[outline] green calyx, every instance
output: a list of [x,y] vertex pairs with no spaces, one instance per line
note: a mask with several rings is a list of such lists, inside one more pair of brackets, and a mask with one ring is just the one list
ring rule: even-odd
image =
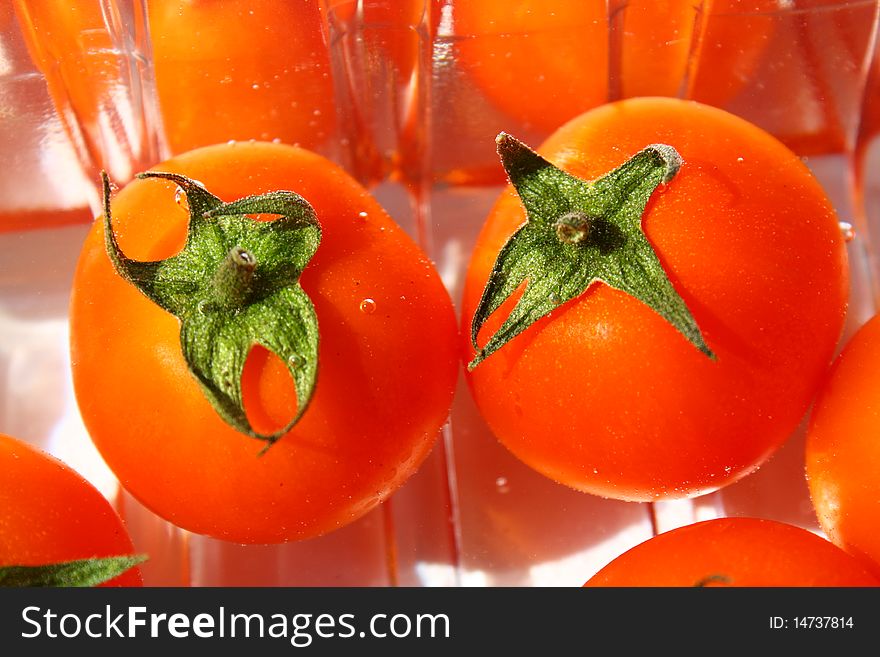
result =
[[148,559],[145,555],[130,555],[76,560],[38,566],[10,566],[0,567],[0,587],[94,587],[109,581]]
[[[710,358],[714,358],[686,304],[673,287],[641,226],[642,216],[651,195],[659,185],[670,183],[683,162],[672,146],[661,144],[649,145],[618,168],[593,181],[582,180],[563,171],[508,134],[502,132],[495,141],[503,165],[526,210],[527,219],[502,248],[494,264],[471,324],[471,341],[477,353],[467,367],[471,371],[484,360],[530,326],[562,304],[582,294],[597,280],[628,294],[648,305],[677,329],[698,349]],[[522,295],[509,315],[482,347],[477,344],[477,337],[486,320],[525,283]]]
[[[319,332],[314,306],[299,284],[300,275],[320,245],[321,229],[314,211],[307,201],[293,192],[279,191],[252,196],[226,203],[189,178],[174,173],[146,172],[137,177],[166,179],[176,183],[186,196],[189,213],[188,233],[183,251],[162,261],[138,262],[125,257],[118,244],[111,223],[109,179],[103,176],[105,241],[107,253],[117,272],[159,306],[180,319],[182,352],[192,374],[217,413],[236,430],[271,445],[298,423],[311,399],[316,382]],[[292,420],[283,428],[271,434],[258,433],[247,418],[243,404],[241,378],[247,356],[255,345],[260,345],[283,359],[293,379],[297,396],[297,410]],[[247,216],[253,214],[280,215],[272,221],[258,221]]]
[[731,578],[722,574],[710,574],[696,582],[693,587],[699,588],[708,587],[713,584],[724,585],[732,585],[733,582]]

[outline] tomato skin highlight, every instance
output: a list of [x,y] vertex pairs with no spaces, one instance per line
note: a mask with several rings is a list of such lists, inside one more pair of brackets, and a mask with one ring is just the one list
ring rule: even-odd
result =
[[[155,167],[193,177],[224,200],[280,189],[296,190],[314,206],[323,230],[322,243],[300,280],[315,306],[321,334],[317,386],[308,411],[293,429],[259,457],[262,444],[228,427],[204,398],[181,356],[178,322],[116,275],[105,251],[100,221],[88,235],[76,273],[71,308],[71,348],[75,389],[83,418],[96,445],[124,486],[152,511],[191,531],[243,543],[274,543],[320,535],[356,519],[385,499],[414,472],[430,450],[449,411],[457,370],[457,328],[450,298],[430,261],[363,188],[328,160],[296,147],[256,142],[213,146],[191,151]],[[174,184],[141,179],[123,188],[113,200],[114,227],[124,254],[140,260],[166,258],[182,246],[187,214],[175,203]],[[292,417],[296,401],[290,376],[279,358],[254,350],[243,375],[245,407],[255,423],[277,429]],[[360,310],[367,298],[375,302],[373,313]]]
[[[125,556],[135,554],[132,542],[122,521],[104,496],[78,473],[59,460],[28,444],[9,436],[0,434],[0,524],[0,566],[39,566],[95,557]],[[142,578],[139,568],[133,568],[101,585],[113,587],[142,586]]]
[[880,586],[880,581],[857,560],[824,538],[803,528],[767,519],[733,517],[703,521],[661,533],[623,553],[601,569],[585,583],[585,587],[677,587],[700,586],[773,587],[833,587]]
[[880,463],[880,447],[877,442],[880,405],[880,318],[874,316],[854,334],[844,347],[818,397],[810,416],[805,451],[807,479],[811,497],[820,526],[834,543],[848,552],[861,558],[880,577],[880,540],[876,530],[880,517],[880,485],[877,474]]
[[[650,198],[642,224],[671,281],[692,312],[717,360],[705,358],[653,310],[622,293],[599,283],[537,323],[468,374],[469,386],[482,413],[500,441],[523,461],[558,482],[596,495],[634,501],[694,496],[725,486],[755,470],[786,440],[806,412],[841,335],[849,293],[846,254],[836,215],[821,186],[798,158],[768,134],[729,113],[693,102],[659,98],[639,98],[602,106],[567,123],[538,149],[545,159],[588,181],[610,171],[649,143],[666,143],[677,149],[685,162],[674,179]],[[500,248],[525,219],[519,199],[508,189],[495,204],[477,241],[467,275],[463,303],[463,335],[467,335],[481,292]],[[485,324],[480,344],[497,329],[507,310],[503,307]],[[467,339],[465,361],[475,352]]]

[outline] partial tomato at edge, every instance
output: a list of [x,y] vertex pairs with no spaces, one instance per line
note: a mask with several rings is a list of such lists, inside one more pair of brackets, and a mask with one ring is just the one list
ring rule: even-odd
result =
[[880,434],[880,316],[875,316],[859,329],[845,345],[819,395],[810,416],[806,445],[806,471],[811,498],[821,527],[835,544],[863,560],[880,577],[880,537],[876,531],[880,520],[880,444],[877,439]]
[[829,587],[880,586],[880,581],[858,561],[824,538],[800,527],[765,519],[734,517],[703,521],[661,533],[634,547],[611,561],[585,583],[584,587],[685,587],[708,586],[760,587]]
[[[648,145],[662,142],[676,148],[684,162],[673,180],[653,193],[642,218],[642,225],[672,284],[687,304],[717,360],[710,360],[648,306],[600,282],[537,322],[471,371],[467,378],[480,410],[499,440],[525,462],[556,481],[597,495],[635,501],[693,496],[719,488],[753,472],[788,438],[804,415],[834,354],[843,326],[848,295],[846,252],[835,212],[818,182],[795,155],[766,133],[732,114],[690,101],[642,97],[607,105],[581,115],[552,135],[539,150],[546,159],[584,180],[592,180],[611,170]],[[508,189],[492,209],[475,246],[465,282],[462,329],[467,363],[475,353],[468,340],[472,318],[499,250],[525,218],[520,199]],[[480,337],[481,346],[510,309],[510,303],[490,317]]]
[[[320,334],[317,385],[309,408],[295,428],[260,455],[263,444],[227,426],[204,397],[181,356],[179,322],[117,275],[105,251],[102,223],[97,221],[86,240],[75,276],[71,307],[71,349],[75,389],[83,419],[96,445],[123,485],[152,511],[191,531],[243,543],[274,543],[320,535],[356,519],[385,499],[414,472],[432,447],[450,408],[458,364],[457,329],[451,300],[431,262],[367,192],[338,167],[314,154],[295,147],[256,142],[200,148],[156,166],[156,170],[182,172],[224,200],[281,189],[296,191],[313,205],[323,230],[321,245],[301,276],[302,287],[314,303]],[[113,224],[123,253],[136,260],[159,260],[181,249],[188,215],[176,201],[174,183],[140,179],[123,188],[113,199]],[[288,370],[278,358],[258,348],[250,355],[244,375],[245,406],[254,423],[270,430],[282,426],[292,417],[297,402]]]
[[[57,459],[22,441],[0,434],[0,566],[42,566],[83,559],[134,555],[134,547],[122,521],[102,494],[78,473]],[[131,568],[102,586],[141,586],[142,580],[139,568]]]

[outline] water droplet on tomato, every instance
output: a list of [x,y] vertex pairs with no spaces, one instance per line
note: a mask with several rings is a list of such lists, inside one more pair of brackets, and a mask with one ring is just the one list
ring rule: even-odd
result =
[[368,315],[372,314],[376,311],[377,305],[375,301],[371,298],[365,298],[360,302],[359,308],[361,312]]
[[228,146],[232,146],[236,145],[236,140],[232,139],[230,140],[228,140],[227,143]]
[[846,243],[851,242],[855,237],[855,230],[851,223],[845,222],[839,222],[839,227],[843,238]]
[[368,218],[368,214],[366,211],[362,211],[358,213],[358,217],[362,220],[366,220]]
[[188,212],[189,210],[188,200],[185,192],[183,188],[177,185],[175,192],[174,200],[182,209]]
[[508,480],[505,476],[500,476],[496,478],[495,483],[497,489],[499,493],[503,494],[508,493],[510,489]]

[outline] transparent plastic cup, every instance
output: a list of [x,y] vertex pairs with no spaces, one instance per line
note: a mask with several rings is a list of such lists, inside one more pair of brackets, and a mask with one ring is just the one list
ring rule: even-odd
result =
[[[81,0],[66,2],[55,0],[15,0],[15,7],[32,61],[44,76],[56,110],[90,180],[96,182],[102,169],[118,184],[124,183],[163,155],[158,115],[154,96],[150,49],[144,19],[145,6],[143,0],[111,0],[100,2]],[[93,208],[98,209],[98,200],[94,197]]]
[[[837,211],[847,243],[850,271],[850,299],[843,342],[876,312],[876,270],[871,267],[872,242],[866,219],[858,164],[866,130],[864,106],[870,102],[870,71],[874,69],[879,4],[873,1],[800,0],[787,2],[714,0],[702,20],[702,33],[694,47],[697,54],[690,66],[684,96],[715,105],[739,115],[776,136],[803,159],[825,189]],[[759,515],[799,525],[820,533],[807,489],[803,460],[805,425],[801,427],[759,472],[710,496],[721,515]],[[730,71],[729,78],[719,80],[718,70]]]
[[[32,138],[23,149],[25,131],[0,127],[0,148],[25,154],[36,164],[19,167],[31,191],[22,198],[51,198],[50,218],[40,231],[7,230],[0,242],[13,255],[0,266],[0,430],[40,444],[84,473],[118,506],[139,550],[151,556],[142,569],[148,585],[235,586],[579,586],[615,556],[661,531],[721,515],[751,515],[787,521],[818,532],[803,474],[803,430],[798,431],[761,470],[719,491],[693,499],[651,503],[616,502],[571,490],[531,470],[500,445],[480,416],[461,377],[448,423],[421,469],[381,507],[325,537],[278,545],[243,546],[185,532],[155,515],[119,487],[88,438],[73,399],[67,351],[67,296],[86,223],[50,229],[68,205],[96,211],[96,172],[107,167],[119,185],[169,154],[214,142],[255,139],[302,144],[338,162],[367,187],[432,258],[457,307],[471,250],[486,215],[506,183],[493,140],[503,130],[536,147],[562,122],[604,102],[643,94],[694,98],[734,112],[773,133],[804,158],[826,189],[845,223],[853,282],[847,336],[875,312],[878,269],[870,236],[880,231],[880,184],[874,172],[880,157],[880,69],[875,51],[878,8],[876,0],[555,0],[348,0],[187,3],[168,0],[81,0],[63,12],[52,2],[17,0],[4,29],[0,66],[15,52],[42,94],[40,127],[55,139]],[[1,68],[0,88],[17,103],[30,102]],[[44,163],[66,167],[60,192],[49,182]]]
[[0,231],[20,231],[37,227],[83,222],[88,214],[90,185],[53,104],[44,74],[31,59],[19,16],[11,2],[6,2],[0,8],[0,101],[2,105],[2,120],[0,124],[0,147],[6,171],[0,182]]

